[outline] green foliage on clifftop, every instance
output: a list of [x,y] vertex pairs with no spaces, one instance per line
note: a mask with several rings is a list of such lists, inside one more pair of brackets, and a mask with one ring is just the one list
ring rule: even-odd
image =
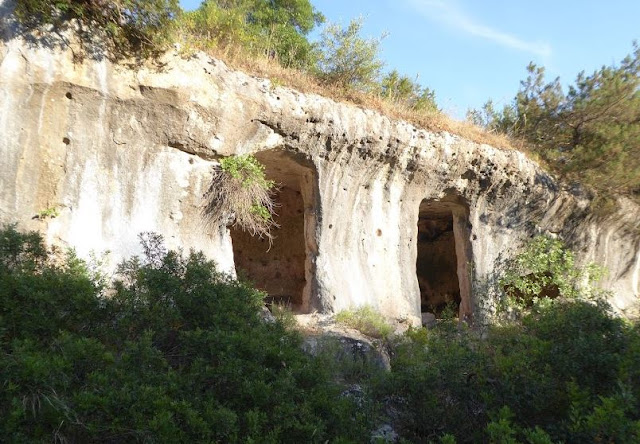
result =
[[490,100],[481,111],[470,111],[471,119],[491,130],[505,133],[515,139],[524,139],[532,150],[540,155],[553,170],[572,180],[583,181],[602,193],[626,193],[640,197],[640,46],[634,43],[632,52],[617,65],[605,66],[590,74],[581,72],[565,93],[559,78],[547,83],[545,79],[545,69],[532,63],[527,68],[528,76],[521,84],[520,90],[512,102],[501,110],[495,110]]
[[300,68],[306,69],[314,64],[314,52],[311,44],[307,38],[308,33],[317,25],[323,22],[324,18],[311,4],[309,0],[275,0],[271,1],[253,0],[211,0],[203,2],[199,9],[184,14],[180,25],[192,43],[200,47],[212,45],[226,50],[241,46],[249,56],[266,55],[276,60],[285,67]]
[[[116,57],[127,56],[147,56],[159,50],[169,40],[171,27],[180,10],[177,0],[123,0],[114,2],[98,0],[17,0],[15,12],[20,24],[28,30],[40,29],[44,25],[52,26],[51,31],[56,34],[69,28],[75,29],[82,37],[81,42],[85,43],[93,37],[103,37],[102,43],[107,43],[109,54]],[[96,30],[103,31],[102,35]]]

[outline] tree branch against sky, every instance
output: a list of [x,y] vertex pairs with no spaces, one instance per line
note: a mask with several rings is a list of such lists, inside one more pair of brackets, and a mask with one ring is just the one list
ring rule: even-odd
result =
[[[311,0],[314,7],[326,16],[327,22],[345,26],[353,19],[363,15],[362,37],[375,39],[388,32],[388,35],[380,44],[382,60],[388,72],[396,70],[435,92],[441,109],[457,118],[463,118],[468,108],[480,108],[490,97],[498,109],[510,102],[519,87],[519,81],[526,76],[526,67],[531,62],[545,67],[550,78],[560,77],[561,84],[566,87],[583,70],[590,72],[620,60],[628,53],[632,40],[640,40],[640,27],[636,24],[640,13],[640,2],[625,0],[586,0],[582,1],[532,0],[509,1],[503,0],[488,0],[481,2],[470,0]],[[199,0],[180,0],[183,7],[192,9],[200,5]],[[311,40],[319,40],[321,28],[308,35]]]

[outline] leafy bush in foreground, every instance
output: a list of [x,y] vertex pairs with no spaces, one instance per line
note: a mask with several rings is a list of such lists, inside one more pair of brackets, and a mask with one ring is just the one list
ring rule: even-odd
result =
[[[444,320],[434,330],[413,330],[391,342],[392,370],[386,374],[360,363],[325,355],[313,358],[302,353],[300,338],[279,323],[263,323],[257,316],[264,295],[220,273],[199,253],[184,255],[163,249],[160,236],[143,235],[144,256],[123,262],[115,285],[105,288],[78,259],[49,252],[38,233],[20,233],[11,227],[0,230],[0,429],[6,442],[252,442],[256,443],[303,442],[370,442],[371,428],[390,423],[405,442],[480,443],[640,443],[640,329],[612,315],[605,303],[559,298],[525,312],[518,321],[490,327],[483,336]],[[341,395],[340,377],[353,385]]]
[[0,428],[9,442],[55,441],[92,442],[323,442],[341,437],[346,441],[363,433],[351,401],[339,397],[339,388],[331,382],[327,373],[300,349],[300,338],[279,324],[261,323],[257,312],[263,301],[260,293],[216,271],[214,264],[196,252],[186,256],[162,250],[159,236],[144,237],[145,258],[133,258],[121,265],[118,279],[108,298],[102,295],[106,290],[92,282],[84,264],[70,256],[55,258],[36,233],[22,234],[10,227],[0,232],[0,373],[3,377],[0,393]]
[[640,416],[638,408],[640,381],[636,363],[640,361],[638,328],[633,328],[610,313],[605,305],[578,300],[566,301],[558,300],[524,316],[522,322],[492,327],[482,339],[472,332],[445,328],[412,331],[396,345],[391,374],[375,387],[379,400],[391,400],[400,434],[411,442],[429,442],[446,433],[456,436],[457,442],[536,443],[565,442],[589,443],[598,442],[632,443],[640,441]]

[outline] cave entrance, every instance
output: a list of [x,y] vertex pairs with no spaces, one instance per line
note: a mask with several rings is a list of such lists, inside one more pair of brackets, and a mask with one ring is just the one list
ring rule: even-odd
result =
[[465,205],[455,201],[424,199],[419,207],[416,269],[421,299],[421,311],[433,313],[437,318],[441,318],[451,309],[459,319],[471,323],[471,300],[470,265],[472,261],[468,217],[468,211]]
[[278,226],[272,230],[273,240],[271,246],[268,239],[253,236],[239,228],[231,228],[231,234],[235,265],[239,276],[247,278],[257,288],[268,293],[267,303],[280,303],[288,306],[296,312],[305,313],[311,310],[314,272],[312,255],[317,251],[315,243],[315,223],[316,191],[315,168],[303,159],[296,159],[292,154],[282,150],[272,150],[254,155],[265,167],[265,174],[268,179],[277,182],[279,189],[273,198],[277,205],[274,219]]

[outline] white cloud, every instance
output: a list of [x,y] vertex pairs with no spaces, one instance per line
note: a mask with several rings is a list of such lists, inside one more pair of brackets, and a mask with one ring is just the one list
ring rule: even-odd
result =
[[409,0],[408,1],[419,13],[428,18],[436,20],[458,29],[468,34],[489,40],[502,46],[534,54],[543,57],[547,57],[551,55],[551,48],[547,43],[525,41],[513,35],[501,31],[477,22],[458,7],[454,0]]

